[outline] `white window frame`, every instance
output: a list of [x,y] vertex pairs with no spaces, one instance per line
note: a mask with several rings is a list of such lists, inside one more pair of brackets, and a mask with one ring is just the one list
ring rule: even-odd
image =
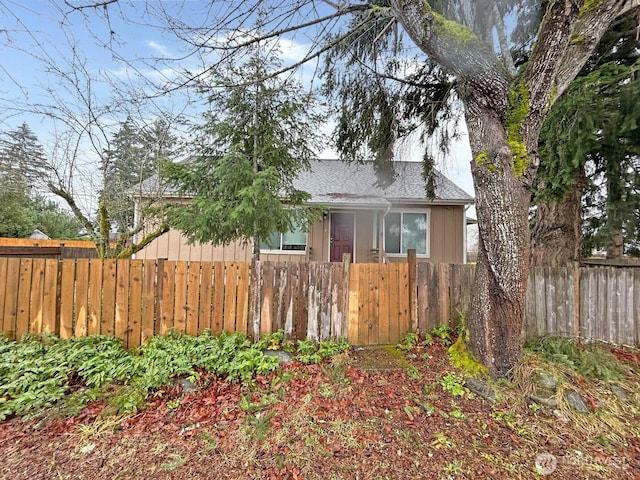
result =
[[280,236],[280,241],[278,249],[267,249],[260,247],[260,252],[267,254],[276,254],[299,255],[303,255],[307,253],[309,242],[309,232],[304,232],[305,236],[305,249],[301,250],[296,250],[282,249],[283,237],[285,233],[277,232]]
[[[407,253],[391,253],[386,251],[386,229],[387,215],[391,213],[401,213],[401,225],[402,223],[403,214],[408,213],[418,213],[425,214],[426,220],[426,229],[425,233],[426,237],[426,253],[422,254],[416,253],[416,257],[421,258],[430,258],[430,242],[431,238],[430,227],[430,209],[408,208],[396,208],[390,210],[385,216],[382,223],[382,232],[383,234],[381,250],[384,250],[385,254],[390,257],[405,257]],[[402,233],[401,231],[400,240],[400,251],[402,251]]]

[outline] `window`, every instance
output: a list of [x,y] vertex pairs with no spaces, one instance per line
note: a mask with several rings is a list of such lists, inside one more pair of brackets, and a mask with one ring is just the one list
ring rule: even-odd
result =
[[260,245],[261,250],[292,251],[306,251],[307,237],[306,232],[299,228],[294,231],[283,233],[275,233],[265,240],[261,240]]
[[385,252],[388,254],[406,254],[407,250],[411,249],[415,249],[417,255],[428,255],[428,214],[425,212],[389,212],[384,219],[384,238]]

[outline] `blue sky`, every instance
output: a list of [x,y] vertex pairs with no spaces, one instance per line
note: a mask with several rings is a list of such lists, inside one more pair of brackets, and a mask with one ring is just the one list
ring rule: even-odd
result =
[[[48,60],[66,72],[71,70],[72,45],[93,81],[90,87],[99,108],[115,103],[114,90],[107,80],[126,81],[130,88],[140,91],[145,88],[134,76],[139,72],[160,82],[173,77],[177,68],[197,68],[198,59],[193,56],[184,56],[187,50],[173,35],[148,25],[155,20],[147,16],[146,3],[142,1],[120,2],[109,10],[109,24],[102,11],[86,10],[65,15],[69,11],[62,1],[32,0],[26,1],[0,0],[0,110],[0,130],[10,130],[26,120],[47,149],[51,149],[55,139],[59,138],[59,127],[49,120],[24,110],[34,110],[34,105],[51,105],[54,96],[59,95],[66,107],[74,108],[78,93],[71,95],[65,92],[59,79],[41,59]],[[473,189],[469,167],[470,152],[464,135],[462,141],[452,145],[450,157],[439,162],[438,169],[471,194]],[[170,11],[188,23],[206,22],[211,1],[191,0],[182,2],[166,1],[153,3]],[[161,110],[177,113],[183,112],[187,97],[179,93],[172,97],[155,100],[155,114]],[[297,42],[304,40],[298,39],[280,39],[286,61],[294,61],[302,56],[307,49]],[[118,60],[118,55],[131,59],[151,59],[159,57],[181,58],[176,62],[157,63],[152,67],[139,61],[130,66]],[[418,148],[410,145],[402,150],[403,157],[418,160],[422,155]],[[115,124],[123,118],[103,112],[103,121]],[[301,74],[303,79],[308,78],[311,68]],[[328,149],[320,156],[335,156]],[[185,113],[194,114],[195,110],[190,107]],[[152,108],[147,115],[154,115]]]

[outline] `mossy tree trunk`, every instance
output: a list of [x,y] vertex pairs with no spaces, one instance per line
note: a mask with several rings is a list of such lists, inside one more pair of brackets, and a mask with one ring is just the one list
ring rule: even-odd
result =
[[[530,203],[530,192],[519,176],[514,172],[511,149],[504,139],[496,138],[487,163],[472,162],[472,175],[474,180],[479,232],[478,257],[468,326],[470,331],[469,346],[476,358],[488,368],[493,377],[507,376],[521,354],[520,334],[524,317],[528,270],[529,235],[527,222]],[[469,118],[471,132],[474,124],[479,124],[482,120]],[[470,135],[473,143],[479,144],[478,135]],[[486,138],[482,145],[487,148]]]
[[479,231],[479,253],[468,324],[470,334],[469,345],[471,350],[494,378],[509,377],[521,353],[521,330],[524,319],[529,259],[529,239],[528,218],[532,186],[538,166],[537,145],[541,126],[547,111],[581,69],[612,20],[624,10],[626,4],[617,0],[603,0],[598,2],[566,0],[548,2],[528,64],[515,75],[511,74],[486,43],[461,24],[447,20],[433,11],[429,3],[422,0],[392,0],[391,5],[394,15],[417,45],[435,61],[457,78],[457,94],[464,104],[473,160],[471,165],[475,188]]

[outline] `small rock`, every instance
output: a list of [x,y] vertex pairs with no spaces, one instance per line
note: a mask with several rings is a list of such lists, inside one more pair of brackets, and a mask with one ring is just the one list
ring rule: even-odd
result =
[[582,413],[588,413],[589,410],[584,400],[580,394],[573,390],[565,390],[564,397],[568,405],[575,410]]
[[564,423],[569,423],[571,420],[565,413],[558,409],[554,409],[556,410],[553,410],[553,413],[556,417],[560,421]]
[[612,385],[611,388],[611,392],[619,399],[623,401],[629,400],[628,399],[628,395],[627,391],[623,388],[617,385]]
[[548,397],[534,394],[529,396],[530,400],[538,404],[551,408],[557,408],[558,404],[557,398],[552,396]]
[[486,383],[482,380],[475,378],[470,378],[465,381],[467,388],[478,395],[492,402],[495,402],[497,396],[493,388]]
[[184,394],[188,394],[197,390],[197,389],[196,385],[192,382],[186,379],[182,378],[176,378],[178,379],[174,379],[173,384],[174,385],[182,387],[182,393]]
[[533,383],[538,386],[551,391],[552,392],[556,392],[559,383],[557,378],[552,373],[542,370],[540,370],[535,372],[532,378]]
[[96,448],[96,444],[92,443],[87,443],[87,444],[80,448],[79,451],[82,454],[87,454],[92,452]]
[[272,356],[277,357],[278,361],[279,364],[286,363],[292,363],[293,359],[292,355],[286,352],[279,350],[264,350],[263,353],[266,356]]

